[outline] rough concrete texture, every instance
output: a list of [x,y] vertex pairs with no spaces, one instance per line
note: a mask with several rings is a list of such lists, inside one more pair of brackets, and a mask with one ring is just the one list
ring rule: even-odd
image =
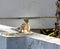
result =
[[33,35],[29,35],[20,37],[5,37],[7,36],[3,37],[5,36],[0,36],[0,49],[60,49],[60,39],[52,37],[51,37],[44,35],[40,34],[36,34],[34,33]]

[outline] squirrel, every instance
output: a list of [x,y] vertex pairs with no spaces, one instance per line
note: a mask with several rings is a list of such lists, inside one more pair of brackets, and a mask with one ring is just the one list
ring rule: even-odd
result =
[[29,32],[30,30],[30,26],[28,22],[28,19],[24,19],[25,23],[24,22],[20,28],[20,32]]

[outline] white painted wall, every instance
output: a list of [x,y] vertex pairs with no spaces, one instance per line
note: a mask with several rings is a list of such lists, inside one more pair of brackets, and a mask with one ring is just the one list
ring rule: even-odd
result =
[[[56,4],[55,6],[56,0],[0,0],[0,17],[20,17],[24,16],[22,17],[27,16],[27,17],[30,16],[54,16],[56,12]],[[41,19],[39,20],[30,20],[31,29],[32,28],[40,28],[42,24],[43,25],[45,26],[43,27],[42,28],[50,26],[48,27],[54,27],[54,22],[55,24],[56,19],[47,19],[43,20],[45,19]],[[0,23],[3,24],[9,25],[12,26],[17,26],[17,24],[21,24],[22,23],[21,20],[16,21],[18,20],[13,21],[15,20],[11,21],[13,20],[0,20]],[[32,23],[32,21],[33,21],[33,22]],[[47,21],[48,21],[48,22],[47,23]],[[31,25],[32,24],[34,25]]]
[[54,16],[55,15],[56,5],[55,4],[56,0],[0,0],[0,17],[3,17],[1,16],[5,17],[12,16],[10,17],[15,16],[13,17],[18,16],[20,16],[18,17],[23,16]]

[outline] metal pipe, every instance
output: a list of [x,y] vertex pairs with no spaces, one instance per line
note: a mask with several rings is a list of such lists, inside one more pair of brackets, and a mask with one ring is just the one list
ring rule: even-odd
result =
[[34,19],[45,18],[58,18],[55,16],[43,16],[41,17],[7,17],[3,18],[1,17],[0,19]]

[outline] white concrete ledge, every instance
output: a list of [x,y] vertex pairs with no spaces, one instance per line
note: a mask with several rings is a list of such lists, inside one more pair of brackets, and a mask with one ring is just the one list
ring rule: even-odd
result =
[[54,43],[60,45],[60,39],[58,38],[53,37],[41,34],[39,34],[35,33],[34,35],[30,35],[30,37],[28,34],[28,37],[31,38],[38,40],[47,41],[45,42]]
[[[0,49],[60,49],[60,39],[58,38],[51,37],[44,35],[35,33],[31,35],[27,35],[18,37],[9,37],[1,36],[0,34]],[[6,48],[1,48],[4,47]]]
[[[45,35],[39,34],[33,32],[33,34],[29,34],[19,33],[17,31],[17,33],[13,30],[10,29],[11,27],[0,25],[0,49],[60,49],[60,39],[59,38],[51,37]],[[9,33],[9,29],[11,32],[12,33]],[[4,28],[4,29],[3,30],[3,28]],[[6,31],[6,29],[7,29],[7,30]]]
[[0,23],[0,32],[4,32],[13,33],[18,33],[17,31],[10,29],[15,27],[5,26],[7,25],[1,25]]

